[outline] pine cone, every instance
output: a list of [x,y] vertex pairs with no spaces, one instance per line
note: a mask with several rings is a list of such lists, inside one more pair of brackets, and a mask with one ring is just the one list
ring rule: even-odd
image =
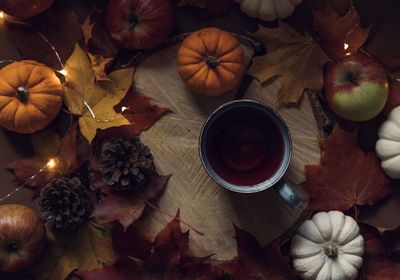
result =
[[118,191],[125,191],[143,185],[150,176],[154,170],[154,159],[148,147],[141,142],[139,138],[135,138],[128,140],[119,138],[105,143],[102,147],[97,166],[101,173],[106,184]]
[[59,178],[56,178],[51,181],[41,190],[39,203],[41,210],[41,215],[46,224],[55,229],[61,229],[63,230],[75,228],[84,222],[90,215],[94,205],[90,195],[89,187],[83,185],[80,179],[76,177],[71,178],[67,177],[63,177]]

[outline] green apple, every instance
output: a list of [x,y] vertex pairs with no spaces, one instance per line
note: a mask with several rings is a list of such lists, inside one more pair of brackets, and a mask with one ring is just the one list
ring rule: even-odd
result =
[[372,58],[364,54],[358,53],[358,54],[347,56],[340,60],[334,62],[329,65],[325,73],[324,80],[324,85],[325,95],[330,109],[340,117],[347,120],[354,121],[366,121],[375,117],[381,112],[385,105],[388,97],[388,80],[385,71],[381,65]]

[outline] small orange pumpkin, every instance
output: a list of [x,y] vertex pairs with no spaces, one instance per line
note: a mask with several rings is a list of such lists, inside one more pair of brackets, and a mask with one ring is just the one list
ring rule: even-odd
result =
[[188,36],[183,42],[178,52],[178,71],[181,77],[192,91],[211,96],[216,96],[231,91],[240,82],[244,69],[244,60],[243,51],[238,40],[229,33],[217,28],[206,28],[195,32]]
[[62,104],[63,87],[60,81],[52,69],[35,61],[28,61],[13,62],[0,70],[0,125],[9,130],[25,134],[35,132],[44,128],[57,116],[60,111]]

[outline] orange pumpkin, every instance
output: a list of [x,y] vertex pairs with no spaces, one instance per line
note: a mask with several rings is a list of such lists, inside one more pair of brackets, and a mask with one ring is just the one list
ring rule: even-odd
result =
[[57,116],[60,111],[62,104],[63,87],[60,81],[52,69],[44,65],[34,61],[22,61],[9,64],[0,70],[0,125],[9,130],[15,131],[19,133],[32,133],[44,128]]
[[195,32],[188,36],[183,42],[178,52],[178,71],[181,77],[192,91],[211,96],[217,96],[232,90],[240,82],[244,69],[244,60],[243,51],[237,39],[227,32],[216,28],[206,28]]

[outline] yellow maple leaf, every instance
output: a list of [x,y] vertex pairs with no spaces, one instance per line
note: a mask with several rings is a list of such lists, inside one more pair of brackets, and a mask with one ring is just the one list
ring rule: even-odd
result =
[[112,245],[111,233],[109,229],[91,221],[87,224],[81,226],[77,229],[71,232],[57,232],[47,228],[47,243],[41,259],[28,271],[34,275],[36,279],[49,280],[65,280],[74,270],[87,271],[102,268],[106,265],[114,263],[116,257]]
[[254,58],[253,63],[249,69],[248,73],[255,78],[262,84],[263,84],[276,77],[281,77],[281,87],[278,96],[278,104],[298,103],[300,100],[305,89],[309,89],[315,91],[321,90],[323,83],[323,66],[329,59],[319,45],[307,34],[303,35],[298,32],[287,24],[281,23],[279,28],[268,28],[260,26],[259,30],[253,35],[265,44],[268,50],[267,54],[263,56]]
[[81,116],[79,120],[80,129],[85,138],[91,143],[96,134],[97,129],[105,129],[117,126],[129,125],[130,123],[123,115],[116,113],[113,107],[119,103],[125,96],[132,84],[134,71],[133,68],[117,70],[108,75],[108,81],[99,81],[95,82],[95,76],[89,59],[86,53],[77,44],[73,53],[66,63],[65,68],[68,74],[66,77],[66,87],[64,97],[64,101],[69,110],[73,113]]

